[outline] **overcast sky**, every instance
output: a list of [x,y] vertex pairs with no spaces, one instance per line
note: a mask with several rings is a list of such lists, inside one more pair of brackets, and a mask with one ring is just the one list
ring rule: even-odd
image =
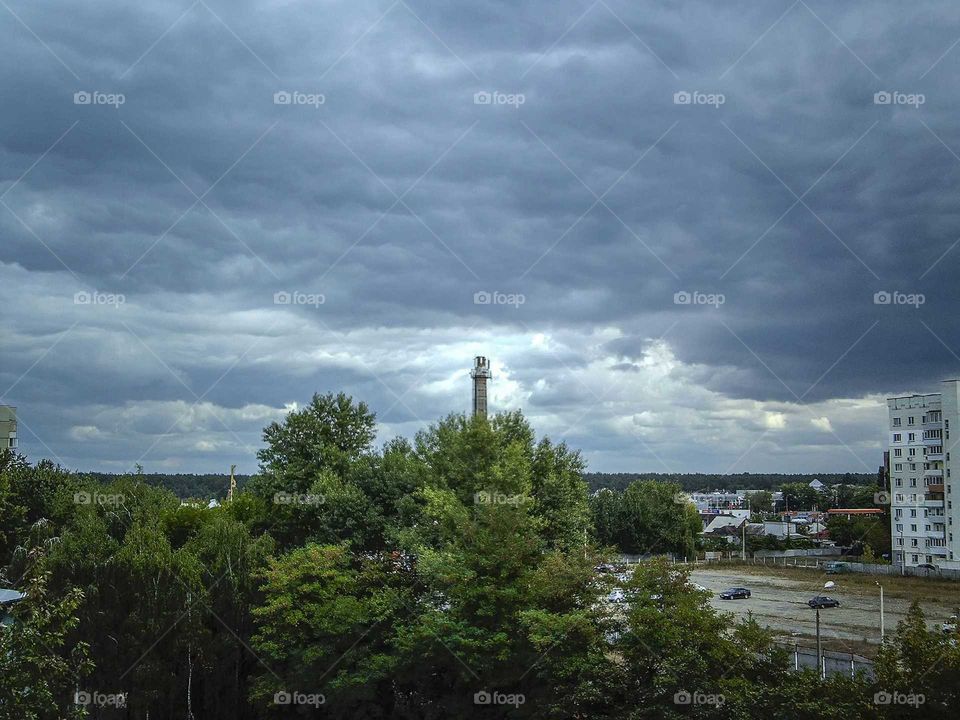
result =
[[522,409],[540,432],[581,448],[593,471],[876,471],[885,440],[886,395],[938,391],[938,381],[960,374],[959,314],[960,16],[952,2],[628,2],[624,0],[515,2],[157,0],[63,4],[2,0],[0,4],[0,402],[18,406],[21,448],[32,460],[51,456],[69,468],[169,472],[254,471],[262,427],[318,392],[345,390],[377,412],[382,442],[469,407],[471,358],[482,353],[493,359],[492,410]]

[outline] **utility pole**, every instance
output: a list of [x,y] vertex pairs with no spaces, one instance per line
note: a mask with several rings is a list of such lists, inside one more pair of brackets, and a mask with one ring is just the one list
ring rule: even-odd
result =
[[878,586],[880,590],[880,621],[881,639],[881,643],[883,643],[885,639],[884,607],[884,594],[883,587],[878,581],[874,581]]
[[823,677],[823,665],[821,644],[820,623],[820,608],[818,603],[816,610],[816,641],[817,663],[817,668],[818,676]]
[[750,508],[749,497],[747,500],[747,506],[748,514],[744,522],[742,532],[742,543],[741,558],[744,562],[746,557],[745,548],[745,535],[747,526],[750,520]]

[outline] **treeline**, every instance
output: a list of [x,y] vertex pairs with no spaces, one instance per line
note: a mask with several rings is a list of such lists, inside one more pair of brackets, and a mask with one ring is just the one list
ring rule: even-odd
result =
[[[730,475],[716,474],[614,473],[594,473],[584,472],[583,477],[591,492],[601,488],[606,488],[623,491],[634,481],[653,481],[677,483],[686,492],[721,490],[754,489],[778,490],[785,483],[807,483],[817,478],[827,485],[840,484],[875,485],[878,476],[864,473],[802,474],[768,474],[746,473]],[[170,489],[180,499],[199,498],[225,498],[229,484],[229,474],[182,474],[142,473],[138,476],[148,485]],[[112,482],[121,476],[112,473],[90,472],[85,474],[102,483]],[[237,474],[236,478],[238,487],[242,488],[254,476]]]
[[733,491],[739,489],[778,490],[781,485],[788,483],[808,483],[817,478],[826,485],[841,484],[878,485],[878,475],[867,473],[784,474],[753,473],[725,474],[697,473],[691,474],[645,473],[585,473],[583,477],[592,492],[601,488],[623,491],[634,481],[666,481],[678,483],[685,492],[707,492],[715,490]]
[[960,699],[960,649],[939,632],[930,632],[917,605],[888,639],[876,664],[876,679],[794,671],[788,657],[753,618],[739,621],[712,608],[708,596],[689,582],[685,568],[660,559],[642,563],[624,587],[623,603],[605,602],[616,580],[595,568],[616,559],[606,543],[633,544],[641,553],[684,552],[693,537],[693,518],[668,483],[627,490],[622,515],[645,534],[605,524],[600,506],[591,507],[579,452],[537,436],[519,412],[489,419],[452,414],[409,440],[398,438],[377,449],[375,419],[366,406],[344,395],[326,395],[265,428],[259,473],[230,502],[214,508],[182,505],[174,493],[135,474],[102,482],[6,452],[0,458],[0,583],[27,595],[12,606],[13,623],[0,623],[0,719],[55,720],[81,718],[187,718],[253,720],[290,717],[351,719],[532,718],[823,718],[829,720],[899,717],[904,707],[876,701],[878,694],[922,694],[925,719],[953,718]]
[[[229,474],[182,474],[140,473],[136,476],[144,483],[150,486],[169,489],[180,499],[225,499],[229,488]],[[89,477],[102,484],[108,484],[115,481],[122,476],[110,473],[94,472],[80,474]],[[252,476],[246,475],[235,475],[238,488],[243,488]]]

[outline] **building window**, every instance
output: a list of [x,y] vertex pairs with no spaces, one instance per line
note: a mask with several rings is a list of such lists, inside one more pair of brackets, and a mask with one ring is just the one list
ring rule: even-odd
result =
[[917,530],[917,525],[915,524],[911,524],[910,527],[910,531],[912,532],[916,532]]
[[901,457],[902,455],[902,451],[900,448],[896,448],[894,451],[894,456],[897,457]]
[[894,468],[895,471],[898,472],[902,471],[902,463],[895,463]]
[[915,554],[910,557],[912,557],[912,561],[913,563],[917,563],[918,561],[918,555]]
[[910,481],[910,487],[917,487],[917,483],[916,478],[911,478]]
[[896,427],[900,427],[901,425],[901,418],[897,417],[893,418],[893,426]]
[[915,442],[915,433],[909,433],[908,436],[908,441],[912,443],[913,442]]
[[893,441],[896,442],[901,442],[902,440],[902,435],[899,433],[895,433],[893,436]]
[[915,423],[915,417],[913,416],[909,416],[908,419],[908,425],[913,426]]
[[897,487],[901,487],[902,485],[902,479],[898,478],[897,478],[895,482],[895,486]]

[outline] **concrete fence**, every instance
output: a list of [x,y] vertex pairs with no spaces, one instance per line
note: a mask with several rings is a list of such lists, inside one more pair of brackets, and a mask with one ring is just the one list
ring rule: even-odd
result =
[[758,552],[754,557],[741,560],[739,553],[724,553],[722,557],[710,557],[695,560],[693,564],[741,564],[822,569],[827,562],[843,562],[842,572],[889,576],[907,576],[951,580],[960,580],[960,570],[944,569],[927,569],[915,567],[872,563],[853,562],[829,556],[823,557],[791,555],[786,555],[782,552],[775,554],[769,553],[762,555]]
[[838,557],[842,555],[842,548],[838,547],[825,547],[821,548],[789,549],[780,551],[774,550],[759,550],[754,552],[753,556],[757,558],[770,557]]

